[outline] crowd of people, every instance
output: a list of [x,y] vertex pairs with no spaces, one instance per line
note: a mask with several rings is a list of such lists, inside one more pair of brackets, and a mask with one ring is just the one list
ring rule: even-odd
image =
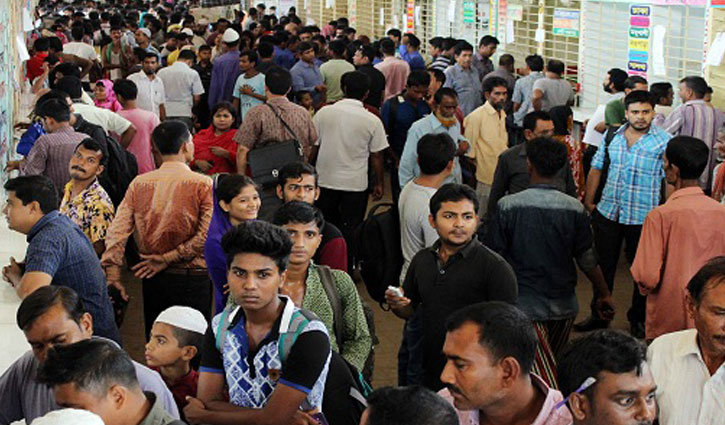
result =
[[[713,88],[700,76],[678,76],[680,105],[673,108],[675,88],[612,67],[602,79],[608,98],[583,125],[583,140],[575,138],[572,108],[576,94],[563,61],[530,54],[518,70],[510,53],[495,55],[500,41],[487,34],[476,45],[449,37],[421,38],[392,28],[379,41],[358,33],[344,16],[321,27],[303,24],[294,7],[282,15],[262,4],[213,22],[192,13],[193,2],[108,0],[41,1],[36,11],[43,24],[33,32],[24,72],[34,94],[31,119],[16,149],[22,159],[8,163],[7,202],[3,210],[11,230],[28,236],[25,259],[12,258],[1,274],[22,299],[16,320],[32,349],[0,375],[0,423],[141,425],[192,424],[424,425],[525,424],[548,425],[720,424],[725,416],[725,147],[725,115],[710,103]],[[406,320],[398,357],[398,387],[370,388],[376,334],[371,311],[352,276],[359,276],[367,206],[389,193],[394,218],[383,232],[400,252],[401,264],[372,264],[395,269],[391,282],[363,282],[367,285],[390,285],[380,301],[392,310],[377,321]],[[119,331],[128,302],[142,302],[145,340],[145,366],[130,359]],[[612,296],[622,248],[632,273],[631,305],[617,306]],[[591,282],[590,317],[576,324],[578,269]],[[608,329],[617,310],[628,307],[629,332]],[[130,299],[126,289],[140,280],[142,301]]]

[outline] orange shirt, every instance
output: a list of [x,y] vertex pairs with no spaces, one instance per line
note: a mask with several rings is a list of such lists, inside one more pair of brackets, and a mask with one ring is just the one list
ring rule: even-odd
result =
[[646,318],[646,339],[653,339],[663,334],[695,327],[693,321],[687,317],[685,299],[687,284],[700,268],[712,257],[725,255],[725,206],[706,196],[698,186],[676,190],[665,204],[652,210],[646,217],[636,255],[631,270],[634,280],[653,290],[647,297]]

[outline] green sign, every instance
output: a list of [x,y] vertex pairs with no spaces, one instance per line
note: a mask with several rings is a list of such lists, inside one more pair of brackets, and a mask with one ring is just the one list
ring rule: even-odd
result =
[[632,38],[644,39],[648,39],[650,36],[650,32],[649,28],[634,27],[630,27],[629,30],[629,36]]
[[560,9],[554,9],[554,13],[552,25],[552,34],[567,37],[579,37],[580,15],[580,11],[571,9]]
[[475,2],[471,1],[463,1],[462,5],[463,11],[463,20],[462,18],[463,23],[470,24],[474,23],[476,14]]

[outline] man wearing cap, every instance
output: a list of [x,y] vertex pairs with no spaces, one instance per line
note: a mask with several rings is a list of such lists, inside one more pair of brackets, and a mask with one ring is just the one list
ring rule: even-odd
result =
[[211,110],[216,104],[222,101],[233,102],[233,92],[235,83],[241,72],[239,61],[239,34],[233,29],[227,28],[223,34],[222,41],[225,45],[227,52],[219,56],[214,60],[213,65],[212,78],[209,91],[209,106]]
[[138,46],[143,49],[150,53],[153,53],[157,55],[159,61],[161,60],[161,56],[159,51],[154,47],[150,44],[151,36],[151,31],[147,28],[141,28],[136,30],[135,35],[135,39]]

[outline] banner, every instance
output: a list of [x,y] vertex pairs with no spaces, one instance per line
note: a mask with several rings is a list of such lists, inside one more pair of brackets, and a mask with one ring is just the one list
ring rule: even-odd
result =
[[628,54],[627,71],[629,75],[639,75],[647,78],[650,49],[650,39],[651,33],[650,26],[651,6],[647,5],[632,5],[629,9],[628,48]]
[[572,9],[557,9],[554,10],[554,14],[552,26],[552,34],[567,37],[579,37],[580,29],[580,11]]

